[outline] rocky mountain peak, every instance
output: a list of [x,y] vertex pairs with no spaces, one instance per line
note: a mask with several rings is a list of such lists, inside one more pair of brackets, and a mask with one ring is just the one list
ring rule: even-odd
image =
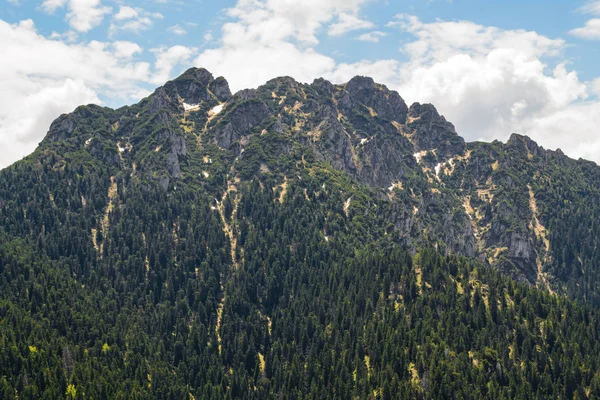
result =
[[191,68],[174,80],[167,83],[165,87],[169,95],[180,98],[187,104],[197,104],[208,101],[215,98],[220,102],[227,101],[231,96],[231,92],[227,81],[222,77],[214,78],[212,74],[207,70],[203,68]]
[[375,83],[373,79],[369,77],[361,76],[354,76],[346,85],[346,89],[351,94],[355,95],[362,91],[371,91],[375,89]]
[[319,78],[314,80],[311,86],[315,89],[321,94],[328,96],[332,96],[334,89],[334,85],[330,82],[327,80],[323,78]]
[[427,104],[413,103],[408,111],[407,128],[411,135],[411,140],[415,146],[415,151],[423,151],[436,150],[437,157],[441,160],[445,159],[464,153],[466,146],[463,138],[458,135],[453,124],[447,121],[437,110],[432,104]]
[[372,78],[361,76],[354,76],[345,86],[346,91],[349,93],[351,101],[347,105],[354,106],[357,102],[365,106],[381,117],[390,121],[395,121],[401,124],[406,122],[408,107],[402,98],[397,92],[389,90],[385,85],[376,84]]
[[525,150],[529,154],[536,156],[540,156],[544,150],[539,145],[528,136],[519,134],[513,133],[507,142],[507,147],[516,149]]

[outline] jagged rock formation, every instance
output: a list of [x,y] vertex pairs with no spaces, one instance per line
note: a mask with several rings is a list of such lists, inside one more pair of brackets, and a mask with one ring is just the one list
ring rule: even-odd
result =
[[[548,193],[546,184],[557,185],[559,168],[566,168],[579,176],[593,170],[593,176],[599,175],[596,167],[568,159],[559,151],[547,151],[527,137],[513,134],[507,143],[465,143],[452,124],[439,114],[433,105],[416,103],[408,107],[400,95],[366,77],[357,76],[344,85],[335,85],[321,78],[306,85],[288,77],[277,78],[256,89],[244,90],[232,95],[224,77],[214,78],[207,70],[192,68],[176,79],[167,83],[137,105],[114,110],[94,106],[80,107],[71,114],[61,116],[53,123],[41,149],[57,147],[71,151],[85,150],[106,165],[123,170],[148,185],[157,183],[167,192],[182,184],[223,186],[235,180],[248,181],[270,175],[291,182],[300,177],[302,170],[313,170],[315,165],[327,165],[372,190],[373,202],[386,202],[387,218],[394,228],[392,236],[411,249],[434,245],[448,252],[477,258],[531,284],[539,284],[565,290],[579,277],[571,265],[589,263],[576,249],[566,251],[552,231],[564,214],[555,208],[561,190]],[[594,198],[594,194],[573,199],[586,204]],[[539,209],[534,212],[529,205],[530,191]],[[581,179],[582,187],[589,188],[594,180]]]

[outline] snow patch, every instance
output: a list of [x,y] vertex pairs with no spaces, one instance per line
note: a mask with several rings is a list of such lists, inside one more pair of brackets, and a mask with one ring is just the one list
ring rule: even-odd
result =
[[363,145],[366,143],[368,143],[368,139],[364,138],[360,140],[360,144]]
[[324,236],[325,241],[328,242],[329,242],[329,237],[328,236]]
[[435,166],[435,173],[437,178],[439,179],[439,174],[441,167],[441,165],[443,164],[439,163]]
[[85,145],[86,147],[89,146],[89,145],[91,142],[93,138],[90,138],[85,141]]
[[413,155],[416,160],[417,163],[419,164],[421,161],[421,157],[422,157],[421,153],[414,153]]
[[189,111],[196,110],[200,108],[200,104],[188,104],[184,102],[183,105],[185,111]]
[[223,110],[224,106],[223,104],[220,104],[212,108],[209,112],[209,116],[214,116],[218,114]]

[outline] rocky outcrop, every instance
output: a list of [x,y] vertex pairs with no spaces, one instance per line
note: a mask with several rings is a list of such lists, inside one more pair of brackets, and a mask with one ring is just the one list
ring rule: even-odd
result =
[[166,168],[171,178],[179,179],[181,175],[180,158],[186,156],[187,152],[185,139],[181,136],[168,129],[164,129],[155,136],[155,140],[160,143],[164,143],[164,148],[170,148],[166,161]]
[[412,162],[412,157],[407,149],[407,144],[402,136],[397,135],[393,136],[375,136],[362,144],[358,144],[357,151],[362,162],[362,167],[358,174],[359,180],[371,186],[388,187],[394,182],[401,180],[409,169],[406,164]]
[[512,150],[519,152],[525,152],[525,154],[535,156],[541,156],[545,153],[544,149],[537,144],[537,143],[527,136],[513,133],[508,140],[506,145],[507,149]]
[[65,140],[71,136],[75,128],[75,121],[72,115],[63,114],[52,123],[50,127],[49,131],[45,139],[50,142],[57,142]]
[[434,150],[439,161],[444,161],[454,156],[464,153],[466,146],[464,140],[456,132],[454,125],[441,116],[433,105],[427,104],[414,103],[410,108],[408,112],[407,129],[411,136],[411,140],[415,147],[415,151]]
[[178,106],[180,101],[190,105],[200,105],[207,102],[211,105],[227,101],[231,96],[231,94],[228,83],[223,77],[215,78],[210,72],[203,68],[191,68],[175,80],[167,82],[162,89],[167,93],[171,101],[176,101]]
[[215,95],[220,102],[226,102],[230,98],[232,94],[229,87],[228,82],[223,77],[219,77],[209,83],[208,87],[211,92]]
[[267,106],[255,96],[254,91],[249,90],[236,93],[228,105],[228,110],[224,119],[216,125],[214,132],[214,140],[222,149],[229,149],[233,143],[250,134],[254,128],[271,115]]
[[340,99],[340,105],[346,111],[361,104],[368,108],[372,109],[375,114],[382,118],[404,124],[406,120],[408,109],[406,104],[397,92],[391,91],[383,85],[375,84],[372,78],[360,76],[356,76],[349,81],[345,86],[348,96],[343,95]]

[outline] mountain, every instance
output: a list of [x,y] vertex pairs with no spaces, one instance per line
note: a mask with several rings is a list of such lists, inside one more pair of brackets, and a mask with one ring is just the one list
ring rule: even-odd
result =
[[527,137],[513,134],[507,143],[466,143],[433,105],[416,103],[408,107],[400,95],[366,77],[355,77],[343,86],[320,79],[306,85],[287,77],[273,79],[261,87],[232,94],[225,79],[195,67],[136,104],[116,110],[89,105],[57,118],[35,153],[0,172],[0,398],[484,398],[593,398],[600,395],[600,273],[597,247],[600,168],[590,161],[568,159],[561,151],[545,150]]

